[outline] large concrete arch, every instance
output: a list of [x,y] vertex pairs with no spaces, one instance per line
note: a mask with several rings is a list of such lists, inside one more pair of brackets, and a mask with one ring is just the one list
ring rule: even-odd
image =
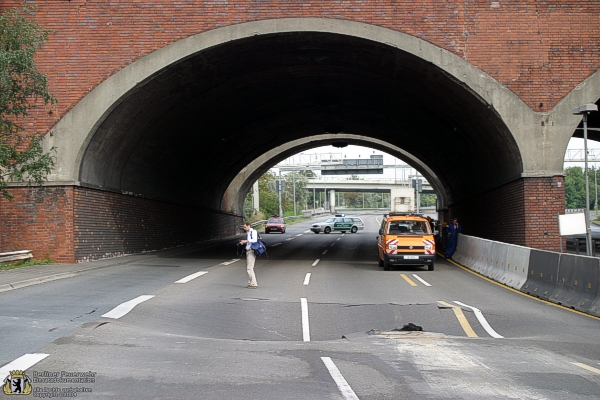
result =
[[[489,76],[460,57],[418,38],[399,32],[367,24],[332,19],[296,18],[259,21],[224,27],[201,33],[165,47],[137,61],[110,77],[93,90],[59,121],[45,139],[45,147],[55,146],[58,150],[58,166],[49,179],[55,182],[82,182],[82,162],[92,140],[100,128],[120,105],[131,100],[132,93],[143,91],[145,85],[161,77],[166,68],[216,46],[245,39],[262,36],[308,32],[326,33],[364,39],[405,52],[439,69],[451,80],[485,104],[490,112],[490,125],[502,124],[507,133],[516,144],[517,149],[508,149],[512,152],[517,151],[518,168],[524,175],[531,174],[553,175],[557,172],[553,162],[549,160],[547,147],[554,145],[536,137],[543,134],[540,122],[540,116],[528,107],[515,95]],[[85,183],[95,186],[127,191],[118,184],[105,184],[105,178],[120,183],[121,177],[110,176],[95,180],[94,162],[87,164]],[[507,179],[516,178],[514,172]]]
[[[430,179],[443,201],[442,219],[459,214],[472,235],[545,249],[557,249],[559,240],[556,217],[565,208],[562,163],[565,145],[579,119],[570,115],[571,102],[593,98],[595,89],[584,86],[581,98],[576,93],[549,112],[538,113],[496,80],[457,55],[419,38],[378,26],[338,19],[295,18],[257,21],[213,29],[186,38],[135,61],[97,86],[71,109],[44,138],[44,146],[58,148],[58,162],[48,187],[22,192],[22,205],[12,204],[2,212],[16,214],[32,205],[31,192],[53,195],[54,224],[61,227],[61,243],[54,247],[61,260],[80,260],[168,247],[235,234],[240,220],[240,195],[260,173],[284,156],[336,138],[376,148],[408,161]],[[16,228],[7,242],[18,243],[23,233]]]
[[[562,165],[569,141],[573,136],[583,137],[581,131],[574,135],[576,128],[580,125],[582,118],[580,115],[572,115],[572,108],[577,107],[583,104],[596,103],[600,100],[600,71],[598,71],[579,84],[550,111],[545,119],[545,129],[555,134],[555,141],[556,145],[554,159],[562,166]],[[600,127],[600,117],[599,113],[592,113],[590,116],[590,122],[591,126]],[[590,131],[587,136],[593,140],[600,141],[600,132],[596,131]]]
[[335,142],[342,142],[374,148],[388,153],[404,161],[420,172],[430,183],[438,195],[438,206],[443,207],[447,200],[447,194],[441,181],[429,167],[421,161],[397,146],[372,138],[356,135],[340,133],[341,134],[326,134],[312,136],[290,142],[268,151],[244,167],[227,188],[223,201],[223,209],[240,215],[246,195],[255,181],[270,168],[289,156],[311,148],[329,145]]

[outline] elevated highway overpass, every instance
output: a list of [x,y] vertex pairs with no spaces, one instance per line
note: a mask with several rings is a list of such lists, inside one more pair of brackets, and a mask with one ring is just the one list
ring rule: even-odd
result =
[[[391,189],[398,188],[413,188],[411,181],[405,181],[381,178],[382,179],[333,179],[329,178],[327,179],[309,179],[306,188],[310,190],[328,191],[333,190],[343,192],[364,192],[389,193]],[[422,193],[435,194],[435,192],[431,185],[427,183],[423,183],[423,188]]]

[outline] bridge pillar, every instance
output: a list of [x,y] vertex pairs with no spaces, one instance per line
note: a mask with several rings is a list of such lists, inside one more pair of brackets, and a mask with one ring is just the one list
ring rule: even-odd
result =
[[255,182],[252,187],[253,207],[255,213],[258,213],[260,209],[259,206],[260,206],[259,195],[259,190],[258,181],[255,181]]
[[329,209],[331,213],[335,213],[336,205],[336,196],[335,190],[330,190],[329,193]]
[[444,213],[445,220],[449,222],[453,218],[457,217],[463,226],[463,233],[492,240],[515,244],[540,249],[554,251],[560,251],[561,240],[566,240],[559,236],[558,221],[558,214],[564,214],[565,204],[564,176],[554,176],[552,177],[524,177],[472,198],[450,205],[448,213]]

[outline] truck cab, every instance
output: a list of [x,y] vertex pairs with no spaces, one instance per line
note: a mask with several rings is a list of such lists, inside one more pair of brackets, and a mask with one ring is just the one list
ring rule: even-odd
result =
[[392,212],[383,219],[377,238],[378,244],[379,266],[382,266],[386,271],[390,270],[391,266],[400,265],[418,265],[427,266],[429,271],[433,271],[436,256],[434,234],[428,220],[423,216],[418,214],[397,212]]

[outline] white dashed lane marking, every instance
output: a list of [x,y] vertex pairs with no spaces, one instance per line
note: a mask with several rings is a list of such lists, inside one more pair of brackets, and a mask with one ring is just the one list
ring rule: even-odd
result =
[[302,321],[303,337],[303,341],[308,342],[310,341],[310,332],[309,325],[308,310],[307,299],[305,298],[301,298],[301,303]]
[[207,271],[199,271],[199,272],[192,274],[177,281],[174,283],[186,283],[194,279],[207,273],[209,272]]
[[312,273],[307,273],[305,277],[304,283],[302,284],[306,285],[309,285],[311,274]]
[[233,259],[230,261],[221,263],[220,265],[229,265],[238,261],[240,261],[240,259]]
[[321,357],[331,376],[337,385],[344,399],[349,400],[360,400],[347,382],[337,367],[333,362],[330,357]]
[[102,317],[115,319],[119,319],[128,313],[136,306],[141,303],[146,301],[154,297],[154,295],[143,295],[138,297],[127,302],[121,304],[116,307],[112,310],[102,315]]
[[413,276],[414,277],[426,286],[431,287],[429,286],[433,286],[427,282],[416,274],[412,274]]
[[7,378],[11,371],[15,371],[16,370],[20,371],[24,371],[28,369],[32,366],[36,364],[40,361],[49,356],[49,354],[37,353],[32,354],[26,354],[12,361],[0,368],[0,375],[1,379]]
[[463,307],[469,308],[469,309],[473,310],[482,327],[487,331],[489,335],[495,338],[504,338],[504,337],[495,332],[489,324],[485,318],[480,310],[476,308],[457,301],[453,302]]

